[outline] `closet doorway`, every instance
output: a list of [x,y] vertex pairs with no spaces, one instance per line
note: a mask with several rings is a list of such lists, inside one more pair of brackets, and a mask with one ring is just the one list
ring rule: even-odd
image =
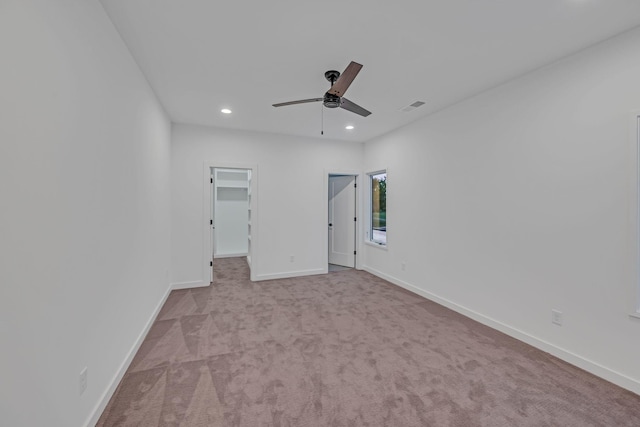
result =
[[248,257],[250,253],[251,220],[251,170],[236,168],[211,168],[211,189],[212,193],[211,228],[212,268],[216,258],[235,257]]

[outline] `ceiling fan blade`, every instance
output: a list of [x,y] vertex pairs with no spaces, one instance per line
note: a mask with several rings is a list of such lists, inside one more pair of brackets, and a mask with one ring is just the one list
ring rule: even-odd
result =
[[313,98],[311,99],[300,100],[274,104],[273,103],[273,107],[278,107],[291,105],[307,103],[322,101],[323,101],[323,98]]
[[371,112],[356,104],[343,97],[342,99],[341,97],[341,103],[340,107],[349,111],[360,115],[364,117],[370,116]]
[[363,66],[360,64],[352,61],[329,90],[328,93],[339,96],[343,96]]

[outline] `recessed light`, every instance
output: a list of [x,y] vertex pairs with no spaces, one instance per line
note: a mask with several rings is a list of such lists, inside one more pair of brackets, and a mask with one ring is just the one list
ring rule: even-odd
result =
[[231,110],[227,108],[223,108],[221,111],[222,113],[227,114],[231,114],[232,112]]
[[353,130],[354,128],[354,126],[352,125],[348,125],[344,128],[348,130]]

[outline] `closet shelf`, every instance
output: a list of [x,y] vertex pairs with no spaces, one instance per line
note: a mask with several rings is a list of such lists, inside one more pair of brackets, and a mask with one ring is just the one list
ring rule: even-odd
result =
[[246,182],[223,181],[222,181],[219,181],[215,183],[216,187],[221,188],[249,188]]

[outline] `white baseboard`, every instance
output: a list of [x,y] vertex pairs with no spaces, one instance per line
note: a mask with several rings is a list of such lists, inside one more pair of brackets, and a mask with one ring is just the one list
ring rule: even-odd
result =
[[134,357],[167,299],[173,287],[169,286],[167,290],[154,310],[145,326],[134,343],[131,349],[117,371],[108,387],[103,394],[98,403],[93,410],[84,425],[86,427],[91,427],[95,426],[127,370]]
[[409,291],[440,304],[480,323],[490,327],[548,353],[566,362],[582,369],[632,392],[640,395],[640,383],[632,378],[592,361],[574,353],[543,340],[458,304],[450,300],[446,299],[392,276],[388,275],[368,266],[363,266],[364,270]]
[[209,282],[199,281],[191,281],[187,282],[183,282],[173,283],[171,285],[171,290],[175,290],[192,288],[205,287],[209,286],[210,284]]
[[327,273],[327,269],[318,269],[302,270],[286,272],[278,273],[263,274],[255,276],[255,281],[271,280],[276,279],[296,277],[314,275],[323,274]]

